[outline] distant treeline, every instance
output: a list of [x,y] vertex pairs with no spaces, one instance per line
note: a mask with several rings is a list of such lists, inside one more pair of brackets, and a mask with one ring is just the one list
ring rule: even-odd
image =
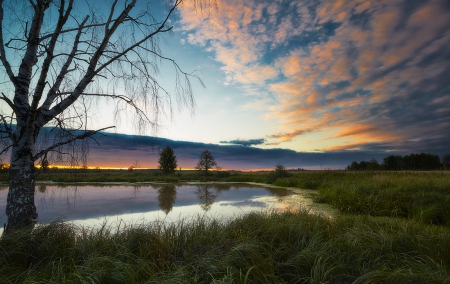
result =
[[422,153],[419,154],[412,154],[403,156],[399,155],[391,155],[384,158],[382,163],[380,165],[377,160],[373,158],[369,161],[353,162],[347,166],[347,170],[357,171],[366,170],[386,170],[399,171],[406,170],[410,171],[439,170],[450,170],[450,154],[443,155],[442,162],[438,155]]

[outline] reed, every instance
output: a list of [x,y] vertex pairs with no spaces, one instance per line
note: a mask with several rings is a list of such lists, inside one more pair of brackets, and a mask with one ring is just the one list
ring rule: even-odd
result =
[[0,283],[450,283],[450,242],[450,227],[428,225],[415,221],[395,218],[342,215],[332,220],[310,215],[306,212],[259,212],[229,220],[206,219],[199,216],[174,224],[159,222],[114,228],[104,227],[92,230],[58,222],[38,227],[31,232],[16,232],[0,239]]

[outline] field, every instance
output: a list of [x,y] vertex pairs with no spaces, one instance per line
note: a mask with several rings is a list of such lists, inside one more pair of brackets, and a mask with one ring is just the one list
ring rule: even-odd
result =
[[[270,183],[281,186],[313,189],[315,201],[330,204],[342,213],[330,219],[310,215],[306,212],[264,213],[252,214],[226,222],[197,218],[175,225],[154,223],[144,226],[120,228],[115,234],[107,227],[90,231],[60,223],[38,227],[31,232],[19,232],[5,236],[0,241],[0,283],[450,283],[450,172],[336,172],[332,171],[298,172],[278,176],[274,173],[229,173],[219,172],[206,176],[191,172],[164,176],[158,172],[138,171],[100,172],[52,172],[40,175],[38,179],[56,182],[161,182],[192,181],[251,182]],[[6,174],[0,174],[0,181],[6,181]]]

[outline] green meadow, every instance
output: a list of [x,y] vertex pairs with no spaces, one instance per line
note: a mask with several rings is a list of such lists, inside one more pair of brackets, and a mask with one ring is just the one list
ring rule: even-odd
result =
[[[177,224],[167,224],[159,222],[120,228],[103,228],[92,230],[59,222],[37,227],[31,231],[21,231],[3,236],[0,242],[0,283],[450,283],[450,172],[378,172],[310,171],[284,173],[270,172],[247,173],[235,172],[214,172],[207,176],[194,172],[183,172],[165,176],[155,171],[81,171],[52,171],[40,174],[38,180],[56,182],[179,182],[190,181],[271,183],[278,186],[311,189],[311,197],[317,202],[327,203],[341,212],[331,219],[312,215],[305,211],[253,213],[230,220],[217,220],[194,217]],[[7,181],[7,173],[2,173],[0,181]]]

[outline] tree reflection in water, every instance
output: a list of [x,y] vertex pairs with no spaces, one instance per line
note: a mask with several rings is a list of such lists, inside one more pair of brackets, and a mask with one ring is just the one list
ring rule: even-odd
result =
[[40,184],[38,187],[38,191],[42,193],[45,193],[47,189],[47,186],[44,184]]
[[[204,211],[208,211],[211,207],[217,197],[218,197],[221,190],[211,185],[197,185],[196,195],[200,202],[201,207]],[[210,189],[214,189],[214,193],[212,190],[210,192]]]
[[177,195],[176,186],[172,184],[168,184],[157,187],[158,195],[159,206],[162,211],[167,215],[172,209],[175,202],[176,196]]

